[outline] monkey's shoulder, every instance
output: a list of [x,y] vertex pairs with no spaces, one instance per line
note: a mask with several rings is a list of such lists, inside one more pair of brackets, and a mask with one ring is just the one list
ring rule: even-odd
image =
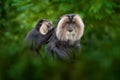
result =
[[40,32],[35,29],[32,29],[29,33],[30,36],[35,37],[40,37],[41,36]]

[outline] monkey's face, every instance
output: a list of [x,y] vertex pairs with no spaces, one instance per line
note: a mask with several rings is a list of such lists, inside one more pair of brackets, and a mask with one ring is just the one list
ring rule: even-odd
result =
[[63,16],[62,16],[59,22],[58,23],[56,31],[56,35],[59,40],[64,41],[68,41],[68,40],[73,42],[80,39],[82,37],[84,29],[84,25],[80,17],[78,16],[80,15],[72,14],[68,14]]
[[39,31],[42,35],[46,35],[48,32],[48,31],[52,29],[52,22],[51,22],[47,20],[43,20],[43,21],[40,28],[39,27]]

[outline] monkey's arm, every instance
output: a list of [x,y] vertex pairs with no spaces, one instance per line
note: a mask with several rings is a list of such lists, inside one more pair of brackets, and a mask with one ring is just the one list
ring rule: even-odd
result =
[[52,56],[56,58],[67,59],[68,58],[68,54],[63,50],[56,46],[54,42],[52,42],[47,45],[47,50],[50,55],[49,51],[50,53],[51,51]]
[[80,42],[78,41],[77,40],[74,46],[75,49],[80,50]]

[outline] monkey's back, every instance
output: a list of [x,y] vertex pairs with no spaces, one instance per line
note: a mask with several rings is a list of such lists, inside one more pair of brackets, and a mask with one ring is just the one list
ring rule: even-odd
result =
[[41,44],[40,38],[41,40],[41,36],[39,32],[38,32],[34,29],[32,29],[27,35],[24,40],[24,45],[25,43],[26,47],[33,49],[35,49],[39,48],[40,44],[41,46],[40,42]]
[[34,29],[33,29],[29,32],[25,38],[24,43],[26,44],[24,45],[28,45],[26,46],[32,49],[38,49],[44,44],[48,43],[48,41],[52,34],[54,30],[54,28],[50,30],[46,35],[42,35],[38,30]]

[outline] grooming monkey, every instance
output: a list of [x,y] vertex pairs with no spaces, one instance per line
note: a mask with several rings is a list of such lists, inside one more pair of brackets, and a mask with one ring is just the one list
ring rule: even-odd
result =
[[52,27],[52,23],[49,21],[45,19],[41,19],[43,20],[39,20],[35,27],[36,28],[34,28],[29,32],[25,38],[24,42],[26,46],[27,47],[31,49],[34,53],[34,55],[40,55],[39,50],[42,45],[47,43],[48,41],[48,40],[52,34],[53,28]]
[[84,24],[82,20],[79,15],[75,14],[65,14],[67,15],[63,15],[58,22],[53,34],[50,39],[48,44],[47,45],[46,50],[47,48],[48,55],[51,55],[56,58],[66,59],[71,57],[73,57],[71,56],[75,54],[72,54],[74,50],[76,50],[80,48],[80,40],[83,35],[84,29]]

